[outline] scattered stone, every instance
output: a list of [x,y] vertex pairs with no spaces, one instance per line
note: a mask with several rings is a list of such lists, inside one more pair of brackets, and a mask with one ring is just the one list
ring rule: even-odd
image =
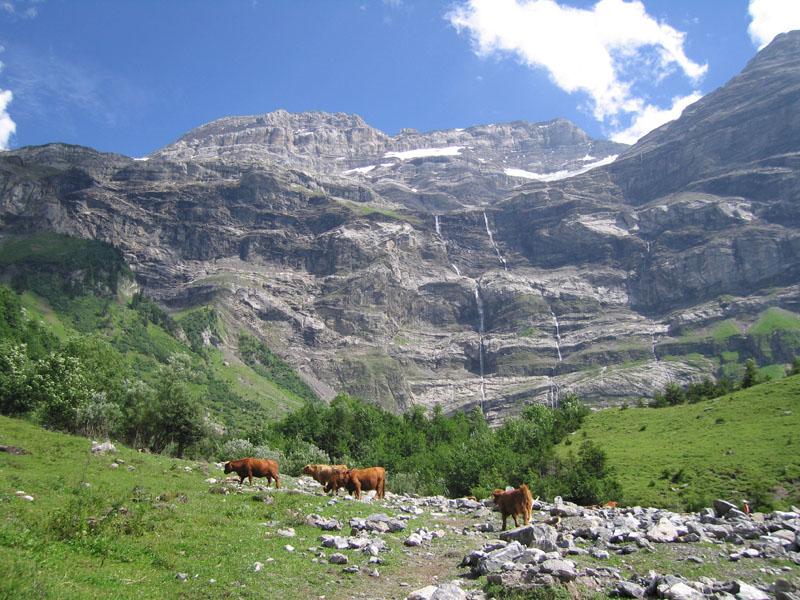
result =
[[357,565],[352,565],[343,569],[343,572],[350,573],[356,573],[360,571],[360,567]]
[[279,535],[283,537],[290,538],[295,537],[296,535],[295,529],[290,527],[288,528],[283,529],[279,529],[275,532]]
[[23,455],[28,454],[28,451],[20,447],[11,446],[5,445],[0,445],[0,452],[5,452],[14,455]]
[[183,572],[177,572],[175,578],[180,581],[184,581],[188,580],[188,574]]
[[[669,586],[666,590],[662,592],[663,597],[673,600],[703,600],[704,595],[687,584],[680,581]],[[659,586],[659,591],[661,591],[661,586]]]
[[328,559],[329,562],[333,564],[348,564],[348,557],[341,553],[333,553]]
[[326,518],[316,514],[311,514],[306,517],[306,524],[316,527],[326,531],[341,530],[343,526],[341,522],[334,518]]
[[259,562],[255,562],[253,565],[253,571],[256,572],[260,572],[263,568],[264,567],[263,563]]
[[423,542],[422,536],[418,533],[412,533],[404,542],[405,545],[411,547],[421,546]]
[[284,549],[288,552],[294,552],[295,548],[291,545],[288,545],[288,544],[284,546]]
[[116,469],[119,468],[120,465],[118,463],[114,462],[113,462],[108,466],[112,469]]
[[205,480],[205,483],[208,484],[212,485],[217,483],[217,479],[215,478],[209,478]]
[[616,596],[624,598],[635,598],[640,599],[644,598],[645,588],[635,583],[627,581],[619,581],[616,585],[614,592]]
[[566,582],[574,580],[578,574],[573,561],[560,559],[550,559],[544,561],[540,566],[541,571],[545,573],[550,574],[562,582]]

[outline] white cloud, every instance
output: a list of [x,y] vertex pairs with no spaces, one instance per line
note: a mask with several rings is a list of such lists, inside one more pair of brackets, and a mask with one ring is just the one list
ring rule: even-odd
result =
[[0,90],[0,150],[7,150],[10,139],[16,130],[16,124],[11,118],[7,111],[7,107],[13,98],[12,92],[8,90]]
[[613,141],[630,144],[634,143],[649,132],[662,125],[678,118],[686,107],[700,99],[703,95],[698,92],[694,92],[688,95],[674,98],[671,107],[663,109],[650,105],[644,105],[627,128],[614,132],[611,137]]
[[753,42],[760,50],[772,41],[777,34],[800,28],[800,3],[796,0],[750,0],[748,10],[750,16],[752,20],[748,28],[748,32]]
[[651,106],[633,90],[637,84],[659,82],[677,69],[694,84],[707,72],[707,65],[698,64],[687,57],[683,48],[685,34],[647,14],[644,5],[638,0],[599,0],[591,9],[581,9],[560,4],[554,0],[468,0],[447,14],[448,21],[460,32],[466,30],[471,36],[479,55],[510,54],[532,68],[544,68],[558,87],[569,93],[582,92],[588,94],[592,113],[596,119],[615,125],[621,115],[633,115],[634,121]]
[[44,1],[42,0],[5,0],[0,3],[0,10],[13,17],[25,19],[32,19],[37,17],[39,13],[38,9],[36,5]]

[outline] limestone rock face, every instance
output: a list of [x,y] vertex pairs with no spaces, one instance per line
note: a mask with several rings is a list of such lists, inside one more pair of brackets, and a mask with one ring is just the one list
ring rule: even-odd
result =
[[[589,402],[616,403],[650,396],[669,382],[684,383],[715,375],[722,351],[773,362],[789,361],[798,350],[794,338],[775,335],[755,343],[744,334],[766,309],[800,311],[800,116],[800,32],[779,35],[736,78],[630,148],[590,137],[567,121],[504,123],[424,133],[406,129],[391,137],[352,115],[284,112],[221,119],[198,128],[141,161],[60,143],[0,153],[0,235],[52,231],[107,241],[122,249],[143,291],[171,309],[213,302],[231,322],[260,336],[326,399],[341,389],[399,411],[412,405],[441,406],[448,412],[481,406],[490,419],[501,418],[532,402],[553,404],[572,391]],[[735,323],[740,333],[721,338],[712,334],[721,323]]]

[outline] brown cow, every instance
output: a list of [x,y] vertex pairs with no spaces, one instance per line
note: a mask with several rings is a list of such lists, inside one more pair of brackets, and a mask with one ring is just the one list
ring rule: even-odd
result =
[[323,488],[326,493],[333,491],[331,484],[331,479],[336,471],[346,471],[348,466],[343,464],[337,465],[315,464],[308,464],[303,469],[303,474],[309,475],[318,482],[323,485]]
[[278,474],[278,463],[274,460],[248,457],[243,459],[226,462],[224,466],[224,473],[236,472],[240,479],[240,484],[243,483],[245,477],[248,477],[251,486],[253,483],[253,477],[266,477],[268,486],[274,478],[276,489],[280,488]]
[[346,487],[350,493],[353,493],[356,499],[360,499],[361,491],[376,490],[376,498],[384,498],[386,476],[384,467],[371,467],[362,469],[350,469],[343,471],[336,471],[331,479],[330,484],[335,494],[339,487]]
[[533,499],[530,491],[526,484],[521,484],[519,488],[509,491],[505,491],[497,489],[492,493],[493,499],[502,516],[502,529],[506,530],[507,520],[508,516],[512,516],[516,527],[518,526],[517,515],[521,515],[526,525],[530,522],[532,509]]

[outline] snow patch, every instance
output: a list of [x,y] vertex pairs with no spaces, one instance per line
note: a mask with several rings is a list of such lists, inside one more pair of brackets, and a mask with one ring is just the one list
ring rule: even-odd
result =
[[136,161],[148,161],[149,159],[149,157],[134,157],[133,160]]
[[391,151],[384,154],[383,158],[397,158],[401,160],[407,160],[424,157],[457,156],[465,146],[449,146],[441,148],[423,148],[406,151]]
[[360,167],[347,170],[342,172],[345,174],[349,174],[353,173],[364,174],[368,173],[377,167],[374,165],[370,165],[368,166]]
[[599,160],[587,164],[579,169],[571,171],[564,170],[548,173],[536,173],[520,169],[508,168],[504,169],[504,173],[508,176],[547,182],[561,180],[585,173],[600,166],[610,164],[615,161],[618,155],[611,155]]

